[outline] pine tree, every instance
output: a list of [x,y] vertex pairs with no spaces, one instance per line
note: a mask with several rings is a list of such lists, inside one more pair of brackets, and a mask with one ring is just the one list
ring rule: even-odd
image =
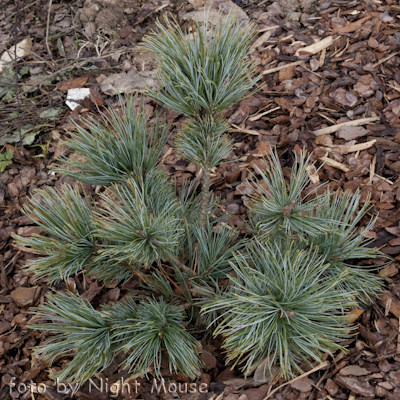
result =
[[[251,200],[247,234],[240,235],[222,222],[230,216],[216,214],[218,200],[210,195],[210,171],[230,153],[232,148],[222,111],[254,92],[259,76],[248,57],[255,27],[240,25],[232,13],[209,34],[209,24],[194,23],[191,32],[183,32],[176,22],[158,23],[158,31],[145,38],[146,48],[159,62],[158,78],[161,90],[148,92],[155,102],[188,116],[175,138],[176,151],[203,169],[201,189],[188,181],[179,189],[158,164],[170,127],[157,115],[150,120],[146,115],[143,101],[132,97],[120,98],[120,110],[109,108],[108,113],[88,121],[85,128],[78,126],[65,145],[76,154],[74,158],[63,158],[58,171],[81,182],[106,186],[100,195],[91,198],[66,185],[59,190],[51,188],[37,191],[23,210],[46,232],[28,239],[15,235],[16,240],[41,256],[26,267],[37,278],[54,285],[84,272],[105,284],[119,285],[137,276],[143,283],[139,295],[97,309],[75,293],[48,294],[46,303],[36,308],[32,328],[51,333],[45,344],[35,349],[54,363],[59,357],[73,354],[73,360],[57,374],[61,380],[82,383],[95,373],[102,372],[120,353],[126,356],[122,365],[134,374],[160,377],[165,359],[171,372],[179,371],[193,379],[199,375],[202,364],[199,354],[202,335],[208,331],[224,337],[228,361],[233,360],[248,375],[268,356],[267,368],[277,362],[286,378],[300,369],[299,362],[319,361],[323,353],[342,349],[339,343],[353,332],[343,316],[360,302],[368,304],[379,294],[383,282],[372,270],[354,263],[358,260],[383,256],[375,249],[366,247],[367,241],[357,231],[357,226],[368,210],[368,200],[359,211],[360,196],[345,192],[302,195],[310,182],[311,156],[305,152],[296,157],[289,182],[285,179],[277,152],[273,153],[263,169],[251,183],[258,190]],[[373,219],[362,232],[372,229]]]

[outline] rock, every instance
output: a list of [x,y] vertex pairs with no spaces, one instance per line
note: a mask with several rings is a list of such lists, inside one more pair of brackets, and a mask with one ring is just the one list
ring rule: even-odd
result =
[[325,385],[325,388],[329,394],[333,397],[337,394],[339,388],[337,384],[331,379],[327,379],[327,381]]
[[[218,24],[221,17],[224,18],[230,11],[234,11],[236,17],[240,23],[246,24],[249,22],[249,18],[243,9],[236,5],[233,1],[229,0],[204,0],[204,6],[194,11],[187,13],[182,16],[182,19],[187,20],[194,20],[200,23],[204,21],[205,15],[208,21],[214,26]],[[197,5],[201,4],[198,1]]]
[[226,207],[226,211],[231,214],[239,214],[240,210],[240,206],[236,203],[234,202],[229,202]]
[[339,371],[339,374],[345,376],[351,375],[354,376],[362,376],[370,374],[368,370],[357,365],[350,365],[343,368]]
[[335,378],[335,382],[341,387],[349,390],[355,393],[365,397],[373,397],[375,393],[374,388],[367,382],[363,382],[355,378],[347,377],[337,374]]
[[155,71],[148,71],[138,72],[134,70],[127,71],[127,73],[123,72],[111,75],[102,81],[100,85],[100,89],[106,94],[113,96],[122,93],[129,94],[138,91],[143,91],[149,88],[154,89],[156,88]]
[[28,307],[33,305],[33,304],[40,292],[40,288],[36,286],[28,288],[24,287],[19,287],[12,291],[10,295],[14,303],[19,307]]
[[314,382],[309,378],[307,377],[303,377],[303,378],[296,380],[290,384],[291,387],[302,392],[308,392],[312,390]]

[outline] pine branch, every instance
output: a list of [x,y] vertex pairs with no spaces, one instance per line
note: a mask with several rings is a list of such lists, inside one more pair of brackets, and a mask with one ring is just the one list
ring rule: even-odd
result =
[[50,283],[56,283],[76,274],[91,264],[96,251],[96,241],[94,237],[93,212],[90,198],[83,199],[77,190],[65,184],[60,190],[49,187],[44,190],[37,190],[28,204],[24,206],[24,213],[39,225],[49,236],[35,235],[31,238],[26,238],[13,234],[14,238],[18,243],[33,249],[44,256],[29,262],[27,266],[29,270],[35,273],[37,279],[44,278]]
[[35,349],[35,353],[44,355],[52,364],[56,358],[63,356],[73,356],[73,360],[63,369],[55,375],[63,382],[83,383],[96,373],[103,371],[112,361],[118,350],[112,342],[111,331],[111,326],[107,315],[94,309],[87,300],[70,292],[69,295],[61,294],[48,294],[46,304],[35,309],[35,317],[42,318],[52,321],[51,323],[29,325],[30,328],[57,334],[47,339],[45,344]]
[[253,197],[251,205],[249,206],[251,223],[256,226],[260,235],[269,235],[283,233],[290,235],[297,235],[302,237],[309,236],[314,236],[322,232],[327,232],[327,222],[325,218],[321,218],[315,215],[315,210],[328,204],[330,199],[329,193],[317,196],[313,199],[302,198],[302,192],[311,181],[308,171],[311,165],[310,161],[311,155],[307,157],[306,153],[302,152],[299,158],[296,154],[296,161],[293,165],[288,189],[287,189],[285,180],[280,162],[276,153],[272,153],[269,159],[269,167],[265,173],[258,168],[258,172],[261,176],[263,182],[254,182],[255,186],[262,195],[257,197]]
[[209,168],[204,167],[203,169],[202,186],[201,194],[200,213],[200,222],[201,226],[205,226],[207,222],[208,218],[208,207],[210,195],[210,176],[211,172]]
[[198,221],[191,228],[190,232],[191,236],[188,242],[188,252],[187,257],[189,267],[196,271],[196,275],[191,282],[202,282],[204,285],[208,280],[219,281],[226,278],[228,272],[232,270],[231,262],[234,260],[234,252],[239,250],[244,246],[245,240],[238,238],[238,234],[224,226],[216,223],[208,222],[205,227],[201,226]]
[[98,120],[94,117],[86,122],[87,129],[76,124],[76,132],[70,132],[71,139],[64,143],[69,149],[75,152],[74,158],[67,159],[63,157],[64,165],[56,170],[76,180],[93,185],[109,185],[113,183],[124,183],[127,178],[131,176],[140,177],[154,169],[165,144],[169,127],[165,120],[160,124],[157,113],[150,128],[149,119],[145,112],[143,99],[139,102],[137,97],[120,98],[121,108],[120,112],[110,106],[107,115],[101,114],[102,120]]
[[152,368],[156,377],[161,378],[161,365],[163,348],[167,354],[170,372],[175,373],[179,371],[193,379],[200,374],[201,362],[199,358],[197,349],[200,344],[187,332],[182,324],[184,314],[175,306],[167,303],[161,298],[157,300],[151,298],[137,305],[132,300],[118,305],[118,313],[113,312],[117,317],[114,322],[115,326],[114,339],[120,343],[121,347],[127,354],[126,364],[134,374],[145,375]]
[[132,178],[128,180],[125,186],[114,186],[111,196],[101,195],[102,206],[95,218],[96,232],[96,237],[101,240],[107,240],[111,243],[102,247],[96,260],[98,262],[105,260],[112,260],[122,263],[149,267],[155,260],[168,259],[178,245],[182,230],[180,223],[175,213],[179,206],[174,193],[165,176],[157,171],[153,172],[145,175],[143,182],[138,183]]
[[331,203],[316,209],[316,216],[327,221],[328,232],[322,232],[318,235],[307,238],[307,244],[317,246],[320,254],[325,256],[330,265],[328,272],[330,276],[335,276],[350,268],[350,272],[345,281],[340,284],[338,288],[344,291],[354,291],[357,295],[357,299],[362,303],[370,303],[383,291],[383,278],[376,274],[377,266],[363,266],[349,264],[350,260],[370,259],[379,257],[388,258],[385,254],[381,253],[377,248],[366,247],[371,241],[364,236],[371,230],[377,218],[372,219],[359,233],[356,227],[371,207],[368,198],[359,210],[360,196],[359,190],[355,193],[348,191],[343,193],[337,192],[333,197]]
[[229,275],[231,290],[216,296],[202,307],[202,313],[220,312],[219,324],[213,335],[221,334],[225,337],[224,346],[229,352],[227,362],[235,360],[234,365],[242,362],[245,373],[249,373],[255,369],[265,357],[271,356],[271,364],[278,363],[285,378],[291,376],[294,370],[301,372],[299,364],[302,360],[310,365],[310,359],[320,362],[322,355],[343,348],[337,343],[350,335],[343,317],[344,310],[354,305],[353,294],[335,290],[338,284],[344,281],[346,272],[333,278],[326,277],[325,273],[329,265],[324,263],[324,258],[319,256],[315,249],[299,250],[295,242],[286,242],[286,246],[282,249],[277,246],[255,245],[249,249],[249,255],[238,254],[233,265],[236,274]]
[[208,23],[194,23],[196,33],[184,32],[176,21],[171,21],[166,18],[166,28],[159,21],[157,25],[158,31],[144,38],[145,47],[160,63],[157,76],[161,89],[156,92],[152,91],[148,93],[153,100],[168,108],[191,117],[207,115],[215,116],[249,95],[255,83],[261,78],[260,74],[250,79],[255,72],[255,66],[247,57],[250,52],[250,44],[255,32],[254,25],[241,26],[237,21],[233,12],[224,18],[212,33],[208,33]]
[[232,142],[227,135],[223,135],[229,128],[228,124],[223,119],[215,119],[211,117],[205,117],[197,120],[192,119],[186,120],[178,133],[175,144],[177,149],[182,152],[185,158],[199,166],[206,169],[210,169],[218,165],[232,150]]

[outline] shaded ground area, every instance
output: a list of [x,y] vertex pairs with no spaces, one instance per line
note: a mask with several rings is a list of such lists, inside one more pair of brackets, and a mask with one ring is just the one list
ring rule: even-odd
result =
[[[391,279],[383,296],[370,308],[357,310],[349,318],[358,321],[358,335],[346,343],[350,352],[326,355],[326,362],[315,371],[274,391],[285,382],[277,375],[262,383],[226,366],[219,338],[203,342],[204,371],[199,381],[210,385],[209,394],[180,394],[183,400],[225,399],[229,400],[296,399],[400,399],[400,278],[398,271],[400,248],[400,70],[400,4],[394,0],[340,1],[257,1],[237,0],[241,17],[257,23],[258,33],[251,56],[264,73],[259,92],[227,111],[238,162],[221,164],[212,174],[213,191],[222,199],[222,207],[232,215],[228,224],[242,230],[252,189],[246,182],[250,173],[263,166],[262,160],[275,145],[288,174],[296,152],[305,147],[312,152],[315,160],[325,161],[315,185],[328,181],[331,189],[361,190],[364,200],[371,195],[373,206],[371,216],[380,213],[371,236],[372,244],[393,257],[393,262],[379,273]],[[143,36],[162,14],[173,14],[182,26],[189,26],[191,18],[205,14],[201,7],[211,5],[226,11],[237,6],[227,1],[159,1],[145,2],[129,0],[40,1],[3,1],[0,16],[0,54],[27,39],[26,54],[18,62],[7,66],[0,75],[0,151],[13,157],[0,162],[0,221],[0,368],[1,374],[0,399],[60,399],[68,398],[52,389],[51,374],[67,363],[68,359],[57,360],[51,368],[30,350],[44,339],[24,326],[31,317],[28,307],[43,303],[48,286],[42,282],[34,283],[22,268],[34,255],[13,243],[12,232],[28,237],[41,230],[21,213],[21,207],[34,189],[48,185],[59,187],[64,182],[79,185],[81,192],[97,193],[102,188],[79,184],[52,171],[52,164],[61,155],[67,155],[61,143],[74,127],[72,121],[82,124],[89,113],[98,113],[107,105],[118,106],[117,91],[135,92],[143,90],[143,78],[151,86],[155,67],[153,60],[137,48]],[[57,286],[57,290],[69,289],[80,293],[95,305],[116,301],[139,289],[140,282],[134,279],[121,287],[100,287],[89,277],[79,277]],[[163,166],[180,184],[185,179],[200,179],[199,170],[173,152],[173,134],[161,157]],[[44,394],[10,394],[8,384],[14,376],[17,382],[44,382],[48,388]],[[150,393],[151,382],[138,380],[141,384],[139,392],[117,398],[172,399],[174,395]],[[72,111],[65,104],[68,89],[90,88],[90,94]],[[146,109],[151,116],[157,108],[175,128],[179,128],[185,117],[149,103]],[[112,383],[129,374],[119,370],[117,361],[101,375]],[[80,399],[107,399],[107,394],[91,393],[84,387],[76,396]],[[167,372],[163,375],[174,382],[187,382],[183,376],[169,376]]]

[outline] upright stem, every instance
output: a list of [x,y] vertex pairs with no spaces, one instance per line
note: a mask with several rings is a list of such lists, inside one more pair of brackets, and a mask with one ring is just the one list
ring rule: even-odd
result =
[[192,275],[194,275],[194,271],[193,271],[179,260],[176,256],[171,253],[168,253],[167,256],[170,262],[174,263],[178,268],[191,274]]
[[202,188],[201,192],[200,213],[200,223],[203,228],[206,224],[207,220],[207,216],[209,201],[210,194],[209,190],[210,184],[210,178],[211,170],[205,167],[203,167]]

